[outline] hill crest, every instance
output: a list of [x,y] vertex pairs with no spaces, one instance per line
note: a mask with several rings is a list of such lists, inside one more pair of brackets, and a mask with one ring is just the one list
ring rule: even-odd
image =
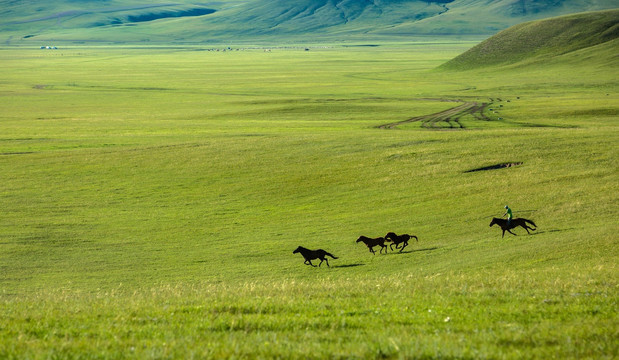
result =
[[602,11],[576,14],[529,22],[513,26],[489,38],[462,54],[444,64],[439,68],[462,70],[479,68],[491,66],[510,65],[522,62],[534,62],[548,59],[613,41],[619,37],[619,10]]

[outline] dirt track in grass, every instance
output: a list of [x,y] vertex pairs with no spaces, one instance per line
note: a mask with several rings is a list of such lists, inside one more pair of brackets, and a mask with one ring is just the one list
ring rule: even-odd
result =
[[392,129],[407,123],[417,122],[421,122],[423,128],[434,129],[463,129],[466,127],[459,121],[465,116],[469,115],[479,120],[490,121],[491,119],[483,113],[490,103],[464,101],[460,100],[444,99],[430,99],[432,100],[446,102],[456,102],[460,104],[452,108],[431,114],[413,117],[402,121],[380,125],[378,128],[385,129]]

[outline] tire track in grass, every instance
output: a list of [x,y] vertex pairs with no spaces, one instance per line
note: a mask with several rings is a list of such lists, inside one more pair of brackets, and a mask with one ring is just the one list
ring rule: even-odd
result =
[[484,112],[489,103],[482,103],[458,100],[444,99],[427,99],[430,100],[449,102],[459,102],[460,104],[449,109],[434,113],[410,118],[406,120],[380,125],[377,127],[383,129],[393,129],[400,125],[415,122],[421,122],[423,128],[432,129],[463,129],[466,127],[459,121],[462,117],[470,115],[479,120],[490,121],[491,119],[484,114]]

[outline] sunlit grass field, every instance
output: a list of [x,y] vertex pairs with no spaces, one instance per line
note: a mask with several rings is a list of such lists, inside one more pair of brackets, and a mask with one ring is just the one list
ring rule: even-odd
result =
[[[66,47],[54,51],[19,48],[0,49],[0,358],[53,358],[506,358],[615,358],[619,352],[617,304],[617,238],[619,107],[617,68],[589,62],[455,72],[432,70],[474,44],[435,42],[376,46],[332,46],[253,48],[206,51],[199,47]],[[427,130],[415,121],[386,131],[378,126],[448,109],[459,103],[444,100],[487,102],[486,119],[463,118],[464,129]],[[404,251],[372,255],[356,238],[384,236],[388,231],[418,235]],[[502,238],[500,229],[488,226],[492,217],[500,217],[507,203],[517,216],[534,220],[539,229],[530,235],[520,228]],[[304,265],[302,256],[291,252],[298,246],[326,250],[339,257],[317,268]],[[514,167],[483,171],[468,171],[501,163],[522,163]]]

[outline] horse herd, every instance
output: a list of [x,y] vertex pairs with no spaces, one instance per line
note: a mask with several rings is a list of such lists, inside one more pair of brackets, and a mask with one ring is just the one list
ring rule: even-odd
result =
[[[374,256],[375,254],[374,247],[380,246],[379,254],[384,250],[387,254],[387,247],[386,242],[391,242],[388,247],[394,252],[393,245],[402,252],[407,245],[408,247],[408,241],[413,238],[418,242],[418,237],[414,235],[410,235],[406,234],[398,235],[393,232],[389,232],[384,237],[372,238],[361,236],[356,240],[356,243],[363,242]],[[334,259],[339,258],[322,249],[312,250],[300,246],[292,252],[293,254],[300,253],[305,260],[304,264],[316,267],[310,260],[320,259],[319,267],[324,262],[330,267],[329,263],[326,257],[328,256]],[[515,218],[510,221],[503,219],[493,218],[490,224],[490,228],[495,224],[500,226],[503,232],[503,238],[506,230],[513,235],[517,235],[509,230],[519,226],[523,227],[530,235],[529,229],[533,231],[537,229],[527,226],[527,223],[537,226],[533,221],[522,218]]]
[[[380,246],[380,254],[384,249],[387,254],[387,247],[386,242],[391,242],[390,247],[394,252],[393,245],[402,252],[405,247],[408,246],[408,240],[414,237],[417,242],[418,240],[417,236],[405,234],[398,235],[393,232],[389,232],[385,237],[371,238],[365,236],[361,236],[357,239],[357,243],[362,242],[366,245],[371,253],[375,255],[374,247]],[[322,263],[324,261],[330,266],[326,256],[329,256],[334,259],[338,258],[322,249],[312,250],[300,246],[292,252],[293,254],[300,253],[304,257],[306,265],[317,266],[312,264],[311,260],[320,259],[319,267]]]

